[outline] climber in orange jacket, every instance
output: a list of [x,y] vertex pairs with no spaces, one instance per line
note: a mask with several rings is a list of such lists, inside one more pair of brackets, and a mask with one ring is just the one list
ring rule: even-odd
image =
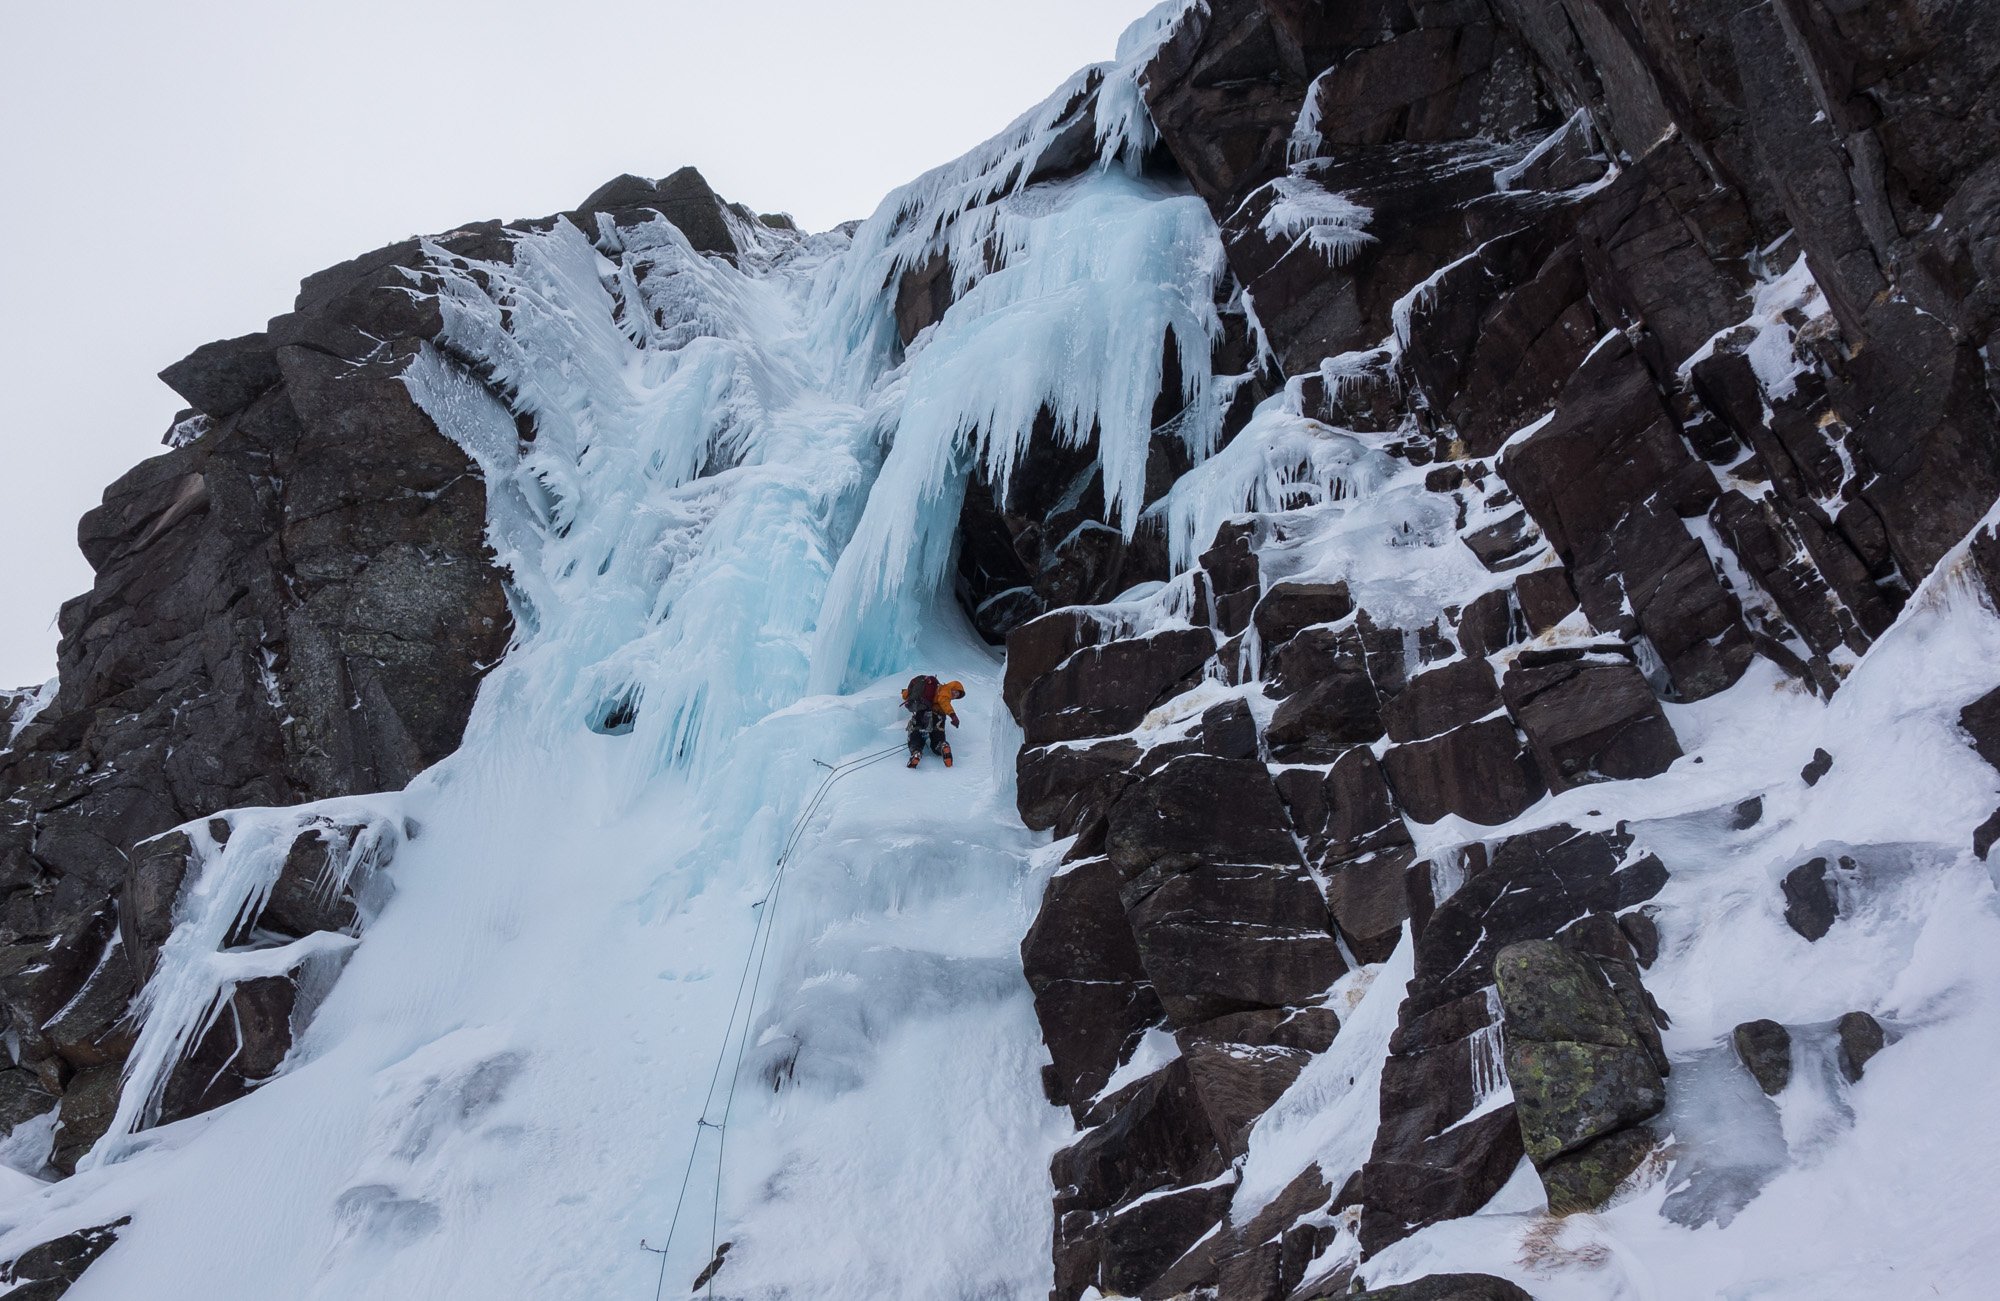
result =
[[926,738],[933,753],[939,754],[948,769],[953,761],[951,748],[945,737],[945,725],[960,726],[960,720],[953,707],[953,702],[966,694],[962,684],[956,680],[941,684],[932,675],[918,675],[903,691],[902,707],[911,712],[907,733],[910,755],[908,768],[918,768]]

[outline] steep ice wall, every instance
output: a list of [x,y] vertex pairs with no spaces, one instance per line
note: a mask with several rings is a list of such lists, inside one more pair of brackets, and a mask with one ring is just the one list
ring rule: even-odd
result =
[[[20,1243],[131,1216],[71,1296],[607,1296],[686,1286],[729,1243],[715,1289],[732,1296],[983,1297],[1039,1295],[1047,1272],[1046,1159],[1062,1137],[1039,1080],[1042,1050],[1016,953],[1047,868],[1012,808],[1013,724],[999,704],[999,657],[969,632],[944,583],[967,470],[979,458],[1004,476],[1044,406],[1076,444],[1092,436],[1130,529],[1170,330],[1182,352],[1180,403],[1203,401],[1219,245],[1201,202],[1138,167],[1148,141],[1127,61],[1083,73],[1013,135],[893,199],[851,235],[737,229],[734,258],[704,256],[673,223],[624,211],[514,231],[502,257],[443,241],[423,246],[441,327],[402,374],[418,405],[477,462],[516,633],[486,679],[459,751],[396,793],[233,813],[175,834],[186,883],[141,1006],[144,1022],[110,1131],[67,1182],[12,1189]],[[177,1060],[231,1028],[273,978],[294,984],[296,1040],[275,1077],[230,1107],[176,1120]],[[895,227],[909,222],[988,252],[920,346],[882,345]],[[896,686],[921,667],[966,683],[955,767],[904,772]],[[342,848],[304,888],[351,902],[348,927],[286,944],[260,927],[288,887],[302,834]],[[1020,175],[1082,86],[1106,109],[1063,177],[1027,188]],[[884,757],[815,796],[828,766]],[[1186,420],[1189,452],[1209,450],[1214,421]],[[755,978],[740,1008],[738,977],[753,952]]]

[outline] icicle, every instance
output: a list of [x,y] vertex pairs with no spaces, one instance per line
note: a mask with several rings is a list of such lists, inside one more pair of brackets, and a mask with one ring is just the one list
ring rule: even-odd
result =
[[1506,1073],[1502,1024],[1502,1010],[1497,989],[1489,986],[1486,991],[1487,1012],[1491,1022],[1473,1033],[1469,1046],[1471,1061],[1473,1111],[1477,1111],[1504,1091],[1511,1095],[1511,1087]]
[[1226,519],[1247,511],[1276,512],[1304,505],[1363,498],[1388,482],[1395,474],[1395,463],[1383,453],[1325,425],[1285,412],[1283,394],[1270,398],[1228,446],[1176,482],[1164,502],[1172,560],[1177,572],[1189,568]]
[[[1002,492],[1025,454],[1039,414],[1050,412],[1058,442],[1074,448],[1096,437],[1108,513],[1129,539],[1139,523],[1164,341],[1170,332],[1180,350],[1183,399],[1190,412],[1175,428],[1193,456],[1212,448],[1220,416],[1208,390],[1209,352],[1222,327],[1213,305],[1213,283],[1222,263],[1219,236],[1201,201],[1110,171],[1052,187],[1044,212],[1010,216],[1012,259],[966,291],[910,366],[894,443],[855,535],[835,574],[814,646],[814,691],[837,691],[852,673],[873,678],[899,663],[912,621],[887,613],[921,606],[942,582],[968,471],[976,459]],[[906,630],[893,639],[880,635],[889,626]]]

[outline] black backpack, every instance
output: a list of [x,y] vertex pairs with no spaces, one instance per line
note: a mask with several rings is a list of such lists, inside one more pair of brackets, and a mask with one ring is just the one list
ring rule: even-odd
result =
[[934,702],[940,684],[934,676],[920,675],[911,680],[906,690],[903,706],[914,714],[919,715],[934,709]]

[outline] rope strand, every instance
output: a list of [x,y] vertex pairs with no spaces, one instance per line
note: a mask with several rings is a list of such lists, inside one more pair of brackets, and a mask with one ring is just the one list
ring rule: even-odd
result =
[[[772,940],[776,900],[790,862],[812,819],[826,800],[835,782],[905,750],[900,744],[830,767],[804,810],[798,815],[776,860],[773,877],[763,896],[752,906],[758,914],[702,1108],[698,1115],[682,1182],[664,1246],[655,1250],[642,1241],[641,1247],[661,1257],[654,1301],[662,1301],[669,1253],[685,1203],[704,1128],[717,1132],[716,1175],[711,1212],[710,1259],[716,1254],[726,1131],[747,1046],[750,1026]],[[708,1120],[732,1036],[738,1036],[736,1057],[720,1123]],[[713,1297],[713,1270],[704,1279],[709,1297]],[[741,1034],[737,1032],[738,1011],[744,1012]],[[744,997],[746,985],[750,991],[747,1006]]]

